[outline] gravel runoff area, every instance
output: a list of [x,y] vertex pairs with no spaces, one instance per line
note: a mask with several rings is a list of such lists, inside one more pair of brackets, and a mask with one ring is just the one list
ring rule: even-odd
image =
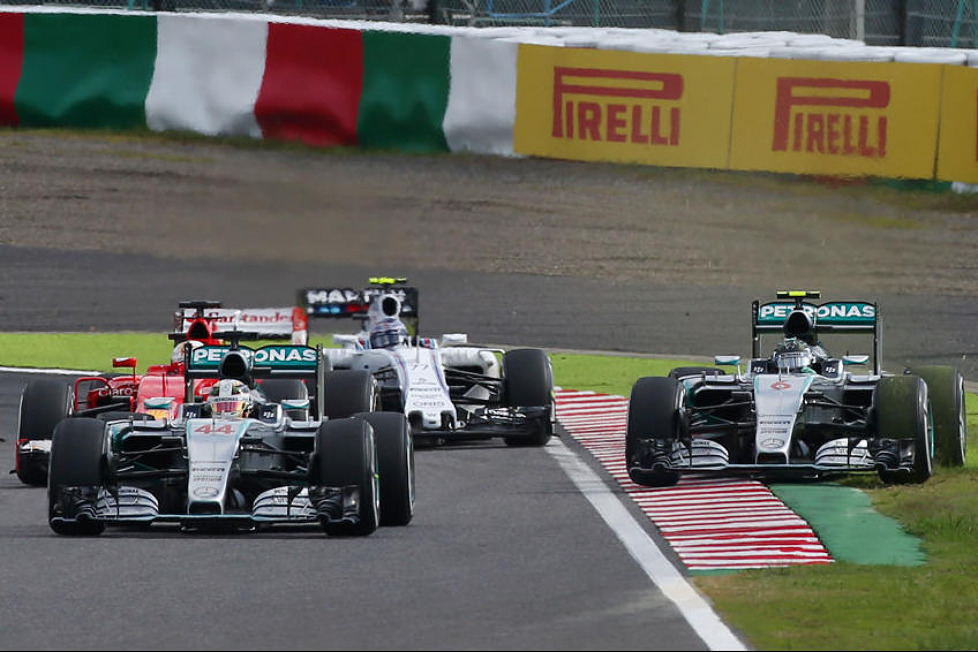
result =
[[[169,326],[159,315],[181,298],[217,298],[257,305],[290,303],[299,285],[363,284],[365,274],[407,274],[420,286],[430,325],[456,330],[452,318],[484,339],[518,337],[536,345],[661,353],[723,353],[714,346],[749,346],[749,301],[787,288],[820,289],[824,298],[881,300],[894,341],[906,349],[908,360],[960,362],[973,379],[970,356],[976,355],[978,197],[877,183],[842,183],[830,179],[474,155],[431,155],[311,149],[287,144],[80,132],[1,130],[0,139],[0,303],[0,330],[67,330],[153,327],[141,313],[155,310],[152,325]],[[80,313],[110,306],[130,314],[89,326]]]

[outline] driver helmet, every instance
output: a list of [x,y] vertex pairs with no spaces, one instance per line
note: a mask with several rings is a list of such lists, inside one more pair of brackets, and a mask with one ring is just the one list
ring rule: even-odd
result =
[[192,351],[192,350],[203,346],[203,342],[195,340],[187,340],[177,344],[174,348],[171,357],[171,363],[183,363],[185,360],[185,353],[188,349]]
[[206,401],[210,408],[213,417],[243,417],[250,412],[253,402],[252,397],[246,384],[240,380],[230,379],[220,379],[211,389]]
[[371,328],[369,334],[370,348],[391,348],[406,342],[408,337],[408,332],[406,327],[402,321],[396,318],[388,318],[379,321]]
[[801,372],[812,364],[813,360],[812,352],[810,348],[804,341],[794,338],[787,338],[775,348],[773,359],[777,366],[779,371],[784,372]]

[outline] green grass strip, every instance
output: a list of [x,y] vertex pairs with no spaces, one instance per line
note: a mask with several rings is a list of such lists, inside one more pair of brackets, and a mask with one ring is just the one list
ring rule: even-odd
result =
[[917,566],[926,562],[920,539],[907,533],[895,519],[883,515],[875,510],[868,495],[858,489],[831,483],[801,485],[783,484],[768,485],[772,492],[811,526],[834,560],[861,564]]

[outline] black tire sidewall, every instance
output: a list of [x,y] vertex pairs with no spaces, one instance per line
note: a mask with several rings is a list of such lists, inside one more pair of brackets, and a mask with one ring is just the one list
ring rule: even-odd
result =
[[379,395],[375,379],[369,371],[361,370],[333,370],[324,375],[324,399],[323,414],[325,419],[336,419],[348,417],[358,413],[374,411],[377,406]]
[[408,421],[404,414],[391,412],[371,412],[354,415],[365,420],[373,427],[378,460],[378,471],[380,478],[380,526],[403,526],[409,524],[413,517],[415,502],[414,449]]
[[337,487],[356,485],[360,487],[360,521],[357,525],[323,523],[323,528],[329,536],[365,536],[374,532],[379,524],[379,512],[376,505],[380,496],[375,495],[374,479],[377,472],[376,465],[377,459],[373,429],[366,420],[358,418],[341,418],[322,423],[317,431],[310,485]]
[[916,375],[903,375],[882,377],[875,388],[874,405],[878,437],[898,439],[913,439],[915,446],[913,469],[910,474],[888,470],[880,470],[879,475],[884,482],[895,484],[914,484],[924,482],[931,477],[933,470],[931,455],[931,443],[928,420],[928,389],[924,379]]
[[632,387],[629,401],[626,432],[626,455],[629,461],[638,441],[651,438],[656,439],[674,438],[678,436],[678,411],[681,402],[682,384],[676,378],[651,376],[638,379]]
[[71,385],[63,381],[44,379],[35,379],[28,382],[22,393],[19,411],[18,430],[18,437],[30,439],[52,439],[54,431],[59,422],[70,414],[73,394]]
[[502,373],[504,381],[504,406],[511,407],[544,406],[552,404],[554,391],[552,367],[546,352],[540,349],[525,348],[511,350],[504,353],[502,363]]
[[959,467],[964,465],[967,452],[967,419],[962,375],[956,367],[935,365],[910,369],[912,373],[923,378],[927,385],[934,428],[935,463],[947,467]]
[[55,429],[52,443],[49,470],[49,486],[102,486],[107,481],[105,461],[107,452],[106,431],[105,422],[97,418],[75,417],[62,420]]

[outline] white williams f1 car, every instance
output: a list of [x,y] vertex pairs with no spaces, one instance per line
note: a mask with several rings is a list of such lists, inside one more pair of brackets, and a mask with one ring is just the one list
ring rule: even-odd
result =
[[[135,412],[123,419],[66,418],[57,425],[52,442],[49,473],[49,524],[58,535],[98,535],[109,525],[173,523],[185,529],[257,529],[274,526],[315,526],[331,536],[366,536],[380,525],[407,525],[414,511],[414,452],[405,416],[374,411],[379,402],[374,377],[363,371],[328,371],[322,348],[292,345],[265,346],[254,350],[237,345],[238,333],[222,333],[217,336],[231,339],[231,345],[186,348],[186,400],[179,405],[176,419],[156,419]],[[194,401],[194,380],[202,378],[218,378],[203,401]]]
[[[778,293],[778,301],[768,303],[752,302],[752,359],[742,372],[739,356],[716,356],[717,367],[684,367],[675,369],[666,377],[640,377],[631,391],[626,438],[626,464],[630,478],[638,484],[655,487],[674,485],[682,473],[735,474],[774,479],[814,479],[851,474],[876,473],[886,483],[922,483],[932,476],[934,460],[950,466],[964,465],[967,438],[963,378],[955,368],[924,367],[898,375],[882,373],[881,364],[879,305],[862,301],[813,304],[806,300],[821,297],[819,292],[789,291]],[[831,356],[819,340],[823,334],[860,334],[872,335],[873,354]],[[761,357],[761,335],[776,332],[781,340],[769,357]],[[872,357],[872,369],[860,375],[850,369],[869,363]],[[722,366],[736,366],[736,373],[725,373]]]
[[545,446],[554,432],[554,392],[551,362],[543,349],[523,348],[505,351],[467,345],[465,334],[447,334],[438,339],[418,336],[418,289],[405,286],[406,279],[371,279],[371,287],[361,290],[345,288],[313,288],[300,290],[298,300],[309,317],[337,318],[348,317],[361,319],[364,325],[359,333],[333,336],[344,348],[325,350],[335,369],[369,370],[379,382],[383,409],[407,415],[416,445],[500,437],[509,445]]

